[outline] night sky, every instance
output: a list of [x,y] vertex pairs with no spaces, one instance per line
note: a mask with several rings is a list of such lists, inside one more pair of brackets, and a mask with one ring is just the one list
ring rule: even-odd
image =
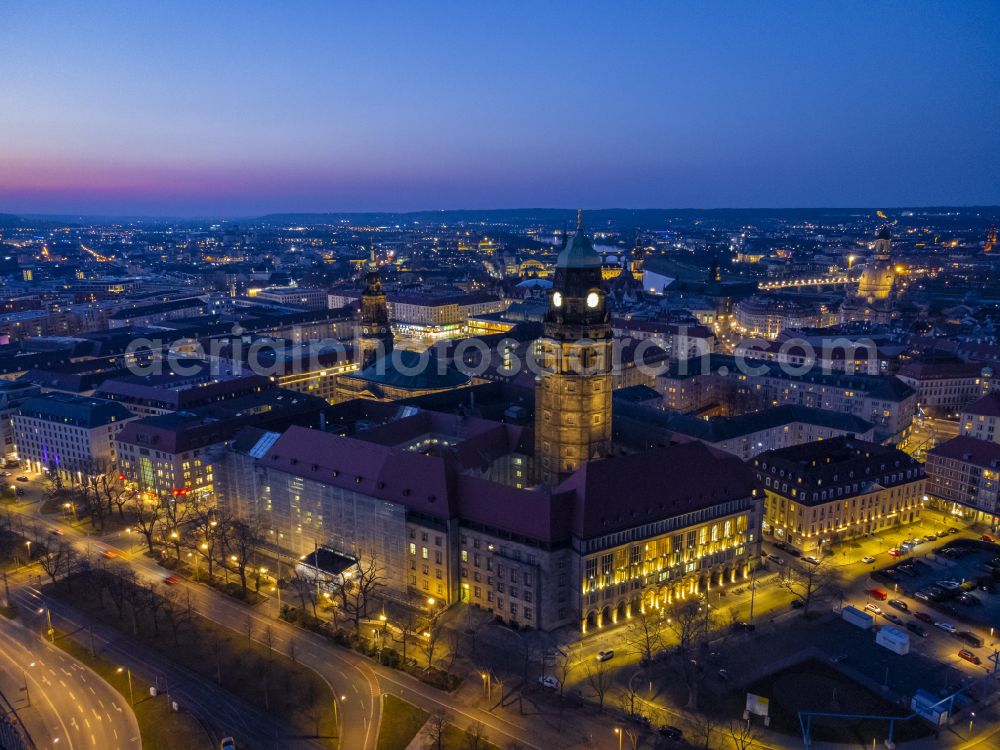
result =
[[957,205],[1000,203],[1000,2],[602,2],[441,2],[369,3],[185,0],[152,3],[0,1],[0,212],[245,216],[285,211],[540,207],[743,207]]

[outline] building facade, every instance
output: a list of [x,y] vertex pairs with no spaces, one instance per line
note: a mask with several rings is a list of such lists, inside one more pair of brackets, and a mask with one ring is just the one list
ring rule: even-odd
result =
[[913,362],[902,366],[896,374],[898,378],[917,391],[918,407],[931,415],[949,417],[953,418],[982,395],[982,365],[957,361],[952,362]]
[[927,481],[927,494],[932,504],[953,515],[986,524],[995,530],[1000,520],[1000,444],[967,436],[958,436],[928,450],[926,463]]
[[12,419],[17,456],[31,471],[53,473],[66,483],[81,483],[87,476],[111,470],[115,464],[115,440],[120,431],[135,417],[123,405],[105,400],[53,392],[25,399]]
[[751,410],[787,404],[798,405],[849,414],[874,424],[877,441],[899,441],[907,433],[916,412],[917,392],[894,376],[875,376],[856,374],[817,372],[813,369],[790,369],[777,363],[717,355],[672,364],[668,370],[657,377],[657,390],[664,394],[664,408],[689,413],[723,401]]
[[960,435],[1000,444],[1000,393],[994,392],[981,397],[966,406],[962,411],[960,421]]
[[820,553],[831,544],[837,544],[852,538],[909,524],[919,519],[924,500],[925,477],[922,465],[900,450],[847,437],[840,437],[760,454],[751,462],[765,491],[763,532],[803,552]]

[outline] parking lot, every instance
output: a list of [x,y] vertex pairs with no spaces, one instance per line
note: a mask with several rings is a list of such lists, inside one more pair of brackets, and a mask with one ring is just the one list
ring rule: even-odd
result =
[[1000,546],[971,540],[946,540],[918,545],[912,552],[872,575],[873,585],[886,591],[890,598],[898,596],[911,604],[911,609],[926,610],[938,621],[949,621],[978,633],[988,643],[992,641],[995,630],[1000,626],[1000,583],[994,569],[1000,570]]

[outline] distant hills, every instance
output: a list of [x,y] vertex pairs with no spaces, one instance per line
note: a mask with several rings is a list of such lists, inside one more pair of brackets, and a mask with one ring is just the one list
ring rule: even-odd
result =
[[5,228],[12,228],[29,225],[26,221],[20,217],[12,214],[8,214],[0,213],[0,227]]
[[[773,209],[729,208],[705,209],[628,209],[612,208],[583,211],[585,225],[593,229],[609,226],[629,226],[639,228],[666,227],[675,222],[707,221],[728,225],[751,224],[770,221],[798,222],[803,221],[836,223],[840,220],[851,222],[868,217],[878,222],[876,211],[883,210],[892,221],[898,219],[918,223],[920,217],[934,217],[938,222],[943,216],[968,218],[977,216],[986,222],[1000,217],[1000,206],[965,207],[862,208],[795,208]],[[398,224],[402,225],[476,222],[557,225],[561,223],[575,225],[576,211],[572,209],[525,208],[519,209],[451,210],[403,212],[274,213],[252,219],[252,223],[279,225],[326,225],[367,223],[380,226]]]
[[[194,228],[214,224],[289,226],[351,225],[406,226],[486,222],[491,224],[575,226],[577,210],[558,208],[518,208],[514,209],[467,209],[403,212],[291,212],[273,213],[253,218],[189,218],[162,216],[98,216],[58,214],[0,214],[0,228],[25,227],[43,229],[55,227],[116,224],[168,225]],[[593,231],[608,227],[643,229],[669,228],[673,225],[699,223],[709,226],[729,227],[781,222],[796,223],[849,224],[868,219],[874,224],[881,223],[876,212],[881,209],[891,220],[906,226],[916,226],[932,222],[939,227],[962,224],[967,227],[1000,223],[1000,206],[960,207],[925,207],[866,207],[662,209],[637,209],[609,208],[584,211],[584,224]]]

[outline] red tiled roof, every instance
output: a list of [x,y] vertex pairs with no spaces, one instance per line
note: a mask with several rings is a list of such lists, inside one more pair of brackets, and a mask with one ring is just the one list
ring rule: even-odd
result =
[[929,465],[933,464],[932,457],[957,460],[983,467],[989,467],[1000,460],[1000,444],[964,436],[958,436],[938,445],[927,452]]
[[729,454],[714,450],[699,442],[690,442],[630,455],[588,462],[560,485],[556,491],[573,491],[577,497],[572,529],[577,537],[590,538],[678,515],[716,504],[749,496],[758,485],[755,476],[741,460]]
[[443,518],[455,516],[449,490],[449,475],[444,458],[389,447],[329,433],[293,426],[282,435],[260,461],[262,465],[305,478],[400,504]]
[[978,377],[982,372],[982,364],[959,362],[911,362],[901,367],[897,374],[901,377],[909,377],[916,380],[931,380],[949,378],[965,378]]
[[990,393],[969,404],[962,412],[978,416],[1000,417],[1000,394],[996,393]]

